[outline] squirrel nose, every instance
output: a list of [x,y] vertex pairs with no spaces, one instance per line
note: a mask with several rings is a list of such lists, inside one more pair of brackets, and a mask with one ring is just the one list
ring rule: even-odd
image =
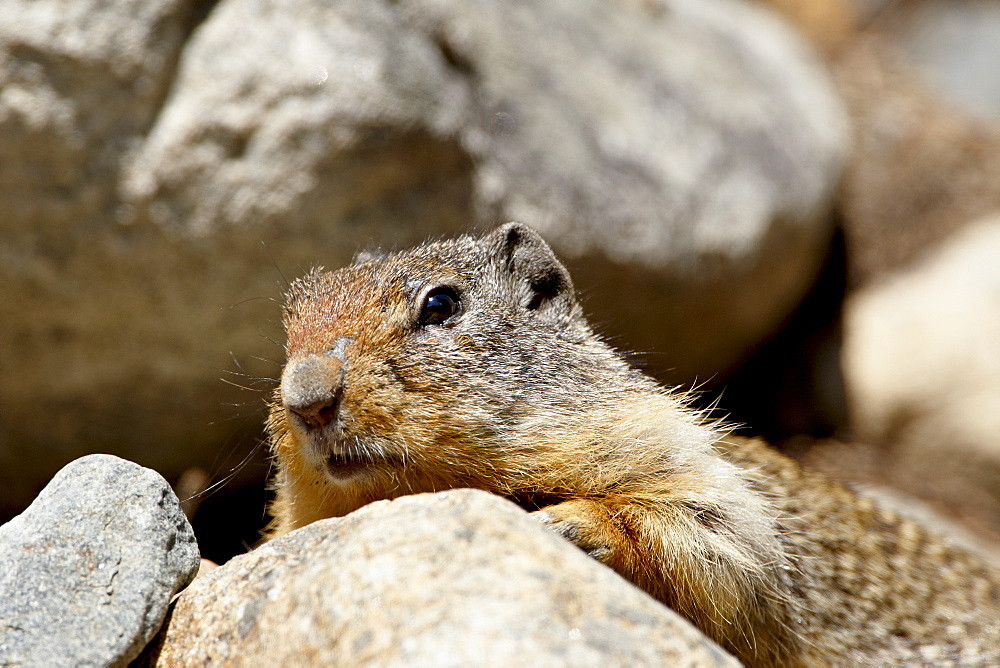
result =
[[282,373],[281,386],[282,403],[290,411],[298,415],[311,427],[318,428],[330,424],[338,415],[340,401],[343,391],[346,362],[341,355],[329,351],[321,354],[310,354],[300,358],[290,360]]

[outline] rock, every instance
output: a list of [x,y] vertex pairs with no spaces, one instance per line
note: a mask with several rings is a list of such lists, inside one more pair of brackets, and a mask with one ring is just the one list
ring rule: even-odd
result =
[[481,491],[458,490],[373,503],[343,518],[320,521],[275,540],[201,577],[178,598],[163,632],[142,659],[141,665],[190,665],[210,663],[273,665],[653,665],[738,665],[736,661],[680,617],[540,525],[515,505]]
[[150,127],[167,91],[178,54],[184,39],[192,0],[167,0],[155,3],[131,0],[110,3],[99,0],[44,0],[40,2],[14,0],[4,5],[4,20],[0,26],[0,199],[3,203],[5,242],[19,244],[3,248],[4,256],[20,249],[28,254],[20,263],[27,274],[42,283],[57,266],[43,264],[56,258],[41,252],[61,234],[69,236],[58,249],[64,258],[85,235],[101,225],[104,207],[110,206],[123,153]]
[[891,26],[894,35],[930,86],[944,98],[969,113],[996,122],[1000,122],[1000,52],[1000,9],[991,0],[923,0],[911,4]]
[[206,575],[219,567],[218,564],[208,559],[202,558],[200,561],[200,566],[198,570],[198,576]]
[[1000,364],[1000,214],[968,226],[908,270],[869,287],[852,296],[846,306],[844,370],[855,438],[882,448],[883,466],[897,472],[896,480],[908,480],[907,489],[921,496],[947,500],[952,507],[975,506],[978,515],[989,515],[994,527],[1000,527]]
[[[626,348],[670,353],[652,360],[669,383],[717,377],[770,334],[809,286],[830,234],[826,215],[845,149],[845,121],[825,74],[807,49],[770,13],[738,0],[609,3],[602,0],[502,1],[485,5],[470,0],[338,2],[221,0],[178,48],[178,26],[190,11],[179,0],[142,11],[107,10],[62,32],[77,36],[92,28],[105,38],[90,49],[95,71],[114,72],[116,35],[152,59],[147,71],[124,60],[126,74],[143,73],[156,93],[128,108],[129,95],[55,96],[82,117],[96,117],[110,98],[128,151],[113,141],[94,167],[95,195],[51,220],[43,204],[56,201],[42,176],[3,197],[35,202],[0,241],[0,284],[9,296],[0,311],[0,400],[13,419],[0,424],[0,467],[23,474],[0,494],[0,511],[11,514],[61,462],[112,442],[116,453],[162,471],[171,481],[193,466],[217,475],[216,452],[237,433],[256,430],[282,354],[276,305],[283,282],[317,263],[341,266],[363,245],[405,246],[425,238],[516,218],[540,228],[566,257],[597,321],[613,322],[616,342]],[[77,174],[106,136],[48,124],[33,133],[11,133],[8,157],[49,144],[37,163]],[[33,35],[46,55],[45,36],[19,4],[0,48]],[[84,79],[56,39],[39,90],[61,77]],[[64,6],[56,0],[33,0],[35,13],[56,13]],[[63,146],[80,133],[80,155],[64,155]],[[220,375],[252,390],[227,387]],[[69,178],[65,192],[84,192]]]
[[[317,240],[326,243],[335,264],[346,260],[365,236],[402,244],[476,221],[519,220],[537,226],[570,260],[600,319],[614,318],[630,347],[672,351],[661,369],[684,381],[711,376],[737,362],[784,318],[809,285],[828,241],[827,209],[846,145],[843,112],[811,55],[775,18],[743,2],[690,0],[662,5],[568,0],[540,3],[511,0],[486,6],[465,0],[315,5],[308,0],[280,4],[229,0],[204,25],[185,53],[175,94],[125,180],[125,192],[141,215],[192,235],[278,222],[285,230],[283,245],[303,246],[314,259]],[[290,33],[300,46],[289,51]]]
[[[157,310],[180,296],[167,281],[141,269],[151,256],[171,257],[167,245],[143,240],[119,224],[122,203],[117,193],[124,157],[138,146],[156,118],[172,81],[178,56],[187,36],[194,0],[167,0],[151,3],[140,0],[14,0],[4,3],[0,29],[0,237],[0,345],[6,352],[0,360],[0,402],[7,417],[0,428],[0,470],[19,472],[6,477],[0,493],[0,522],[22,510],[61,466],[79,456],[120,442],[119,452],[149,464],[173,463],[179,429],[169,392],[182,387],[165,382],[156,390],[146,381],[181,376],[170,360],[185,356],[185,337],[158,319]],[[172,415],[147,417],[153,404]],[[191,421],[188,425],[211,422],[205,413]],[[187,355],[187,364],[201,364],[199,357]]]
[[885,35],[862,34],[847,42],[834,60],[832,70],[851,117],[856,144],[844,175],[840,206],[843,218],[850,284],[857,288],[898,270],[934,248],[963,225],[1000,208],[1000,127],[967,117],[922,83],[919,74]]
[[194,536],[173,492],[161,476],[136,464],[105,455],[93,455],[78,460],[61,470],[27,510],[0,528],[0,665],[123,665],[135,658],[160,627],[172,596],[195,576],[200,559]]

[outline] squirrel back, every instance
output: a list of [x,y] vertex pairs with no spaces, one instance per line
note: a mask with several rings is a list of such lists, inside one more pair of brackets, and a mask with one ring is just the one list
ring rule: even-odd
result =
[[334,272],[313,271],[289,289],[285,313],[288,358],[268,422],[276,463],[273,534],[278,535],[322,518],[343,515],[369,502],[407,494],[463,487],[482,488],[513,500],[563,536],[685,616],[745,662],[776,665],[821,662],[925,661],[1000,662],[1000,575],[931,534],[755,442],[736,439],[638,371],[592,332],[577,300],[569,274],[537,233],[513,222],[482,236],[432,242],[400,253],[360,256],[353,265]]

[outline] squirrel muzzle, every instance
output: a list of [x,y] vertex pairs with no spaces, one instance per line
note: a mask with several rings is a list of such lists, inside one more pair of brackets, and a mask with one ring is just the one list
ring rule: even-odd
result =
[[364,446],[361,441],[345,432],[344,422],[350,412],[343,408],[348,365],[347,346],[355,340],[352,336],[340,336],[329,350],[318,352],[307,352],[294,355],[290,358],[282,374],[280,389],[282,405],[306,442],[305,454],[325,470],[333,481],[347,482],[375,465],[389,461],[382,453]]
[[354,338],[343,336],[338,338],[332,348],[321,353],[309,353],[289,361],[282,374],[281,385],[282,402],[286,409],[301,418],[309,428],[321,428],[330,425],[338,416],[340,400],[342,396],[347,364],[346,347]]

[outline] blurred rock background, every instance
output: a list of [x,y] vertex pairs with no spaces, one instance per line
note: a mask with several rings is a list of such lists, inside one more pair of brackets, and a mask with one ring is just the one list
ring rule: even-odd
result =
[[491,0],[252,1],[248,0],[11,0],[0,19],[0,523],[21,511],[64,463],[89,452],[109,452],[161,471],[187,502],[203,555],[221,562],[256,542],[264,517],[268,461],[260,429],[283,356],[279,303],[286,283],[316,264],[337,268],[364,247],[406,247],[428,237],[484,229],[513,218],[537,227],[566,259],[597,328],[663,383],[699,387],[698,400],[809,463],[841,477],[918,498],[988,539],[1000,533],[1000,236],[1000,0]]

